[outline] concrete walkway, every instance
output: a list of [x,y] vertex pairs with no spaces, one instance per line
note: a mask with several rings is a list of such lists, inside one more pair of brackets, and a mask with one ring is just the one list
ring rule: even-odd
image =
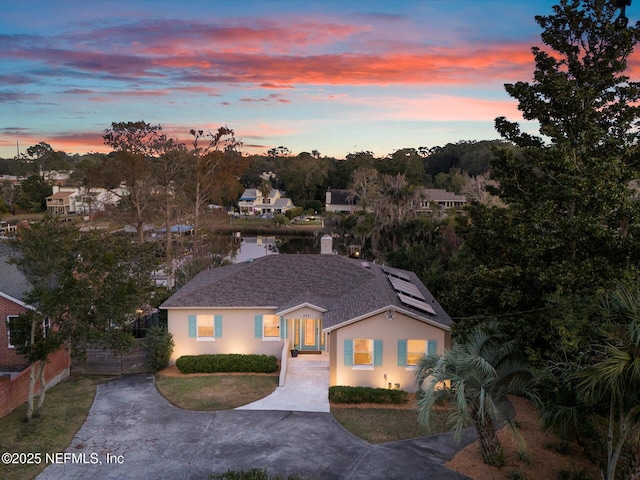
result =
[[327,413],[237,410],[214,412],[195,412],[178,409],[167,402],[156,390],[153,376],[136,375],[122,377],[98,386],[97,394],[86,421],[71,442],[65,459],[48,466],[38,478],[42,480],[163,479],[207,479],[210,474],[224,473],[230,469],[237,470],[264,469],[271,475],[299,475],[309,479],[346,480],[396,479],[417,480],[461,480],[465,478],[443,466],[460,448],[474,439],[468,432],[460,446],[454,444],[451,433],[380,445],[371,445],[357,438],[345,430]]
[[238,408],[235,410],[261,410],[284,411],[317,412],[330,412],[328,396],[329,380],[329,360],[328,353],[324,352],[320,355],[314,354],[300,354],[297,358],[287,358],[287,370],[284,387],[278,387],[271,395],[250,404]]

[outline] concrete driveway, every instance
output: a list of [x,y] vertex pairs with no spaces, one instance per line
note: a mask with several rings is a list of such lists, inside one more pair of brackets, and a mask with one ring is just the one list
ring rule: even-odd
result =
[[[135,375],[122,377],[99,386],[95,400],[86,421],[72,441],[64,456],[60,455],[55,464],[50,464],[38,478],[43,480],[100,479],[207,479],[210,473],[223,473],[229,470],[260,468],[271,474],[303,476],[310,479],[427,479],[442,480],[467,478],[444,468],[444,463],[462,447],[453,442],[451,433],[380,445],[370,445],[344,430],[329,413],[238,410],[214,412],[193,412],[176,408],[159,395],[154,385],[154,376]],[[468,432],[463,446],[474,440],[473,435]]]

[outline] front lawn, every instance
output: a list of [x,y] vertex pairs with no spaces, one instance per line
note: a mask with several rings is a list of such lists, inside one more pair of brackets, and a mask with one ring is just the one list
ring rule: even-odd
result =
[[417,410],[413,404],[403,408],[385,407],[381,405],[369,405],[365,407],[339,406],[332,403],[331,412],[336,420],[349,432],[370,443],[384,443],[402,440],[430,434],[440,433],[450,430],[446,422],[449,411],[444,409],[436,411],[432,428],[430,432],[419,423]]
[[0,477],[18,480],[35,478],[45,467],[45,454],[63,452],[68,446],[76,433],[84,422],[92,405],[99,379],[94,377],[75,377],[62,382],[46,392],[42,415],[25,424],[26,404],[21,406],[0,420],[0,453],[6,453],[40,454],[40,462],[36,456],[31,457],[32,465],[2,464]]
[[272,393],[276,388],[278,381],[278,376],[272,375],[232,374],[176,374],[176,369],[169,375],[160,371],[156,378],[156,386],[159,392],[168,400],[177,407],[189,410],[207,411],[226,410],[235,408],[258,400]]

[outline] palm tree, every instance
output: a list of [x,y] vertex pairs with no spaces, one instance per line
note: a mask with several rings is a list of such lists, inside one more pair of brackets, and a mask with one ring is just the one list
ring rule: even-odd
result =
[[578,394],[587,401],[608,403],[609,409],[607,440],[607,463],[606,480],[614,480],[618,461],[624,445],[627,441],[631,449],[631,470],[628,479],[640,479],[640,292],[638,288],[631,290],[625,287],[620,287],[609,295],[604,307],[616,327],[604,346],[602,355],[596,363],[578,372],[575,377],[579,380],[577,388]]
[[533,390],[535,377],[528,365],[518,358],[516,344],[489,330],[476,327],[471,333],[467,342],[463,343],[456,342],[443,356],[431,354],[423,357],[416,371],[419,385],[424,389],[424,393],[418,403],[421,421],[428,426],[433,409],[435,405],[450,401],[454,407],[448,421],[454,426],[455,441],[460,441],[462,430],[469,425],[474,425],[479,436],[484,462],[490,465],[499,466],[504,465],[504,456],[502,446],[496,433],[496,425],[506,422],[516,431],[513,409],[507,397],[511,394],[527,396],[532,399],[538,399]]
[[271,181],[267,179],[262,179],[260,187],[258,189],[264,198],[265,200],[269,196],[273,189]]

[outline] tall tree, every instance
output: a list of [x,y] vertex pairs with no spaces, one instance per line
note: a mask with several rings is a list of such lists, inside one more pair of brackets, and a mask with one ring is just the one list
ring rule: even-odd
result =
[[409,184],[417,186],[425,184],[424,160],[416,149],[410,148],[404,148],[396,151],[387,157],[378,161],[377,169],[382,174],[395,175],[404,174]]
[[231,179],[237,179],[242,175],[241,158],[237,150],[241,146],[241,142],[235,138],[235,131],[225,126],[218,128],[215,132],[191,129],[189,134],[192,136],[191,163],[189,171],[190,181],[192,187],[195,243],[194,254],[199,255],[200,214],[205,201],[220,194],[217,190]]
[[379,196],[381,187],[380,182],[380,176],[377,170],[367,167],[359,167],[352,172],[351,177],[351,182],[349,186],[350,192],[348,198],[351,204],[364,211],[370,208]]
[[43,177],[34,174],[21,181],[20,187],[15,199],[15,205],[19,208],[32,213],[38,213],[46,211],[46,198],[54,193],[52,187]]
[[297,156],[284,159],[282,163],[281,178],[288,195],[292,200],[296,204],[306,200],[324,200],[324,196],[328,185],[327,183],[329,176],[330,163],[328,159],[317,159],[306,152],[302,152]]
[[[33,387],[37,376],[43,379],[44,365],[49,355],[65,341],[74,354],[82,354],[87,343],[102,341],[114,347],[124,347],[131,343],[131,337],[123,329],[135,316],[135,311],[148,303],[152,289],[151,272],[155,265],[153,251],[148,245],[131,243],[120,237],[94,232],[82,233],[72,224],[60,222],[48,215],[44,220],[21,230],[11,243],[18,253],[13,260],[29,280],[33,288],[26,294],[26,301],[35,309],[20,317],[18,334],[11,337],[20,351],[25,354],[32,364],[27,420],[38,414],[44,401],[45,388],[43,384],[37,410],[33,409]],[[36,374],[38,361],[40,368]]]
[[269,196],[273,189],[272,182],[268,179],[262,179],[260,185],[258,189],[263,197],[266,198]]
[[399,237],[402,226],[416,215],[414,205],[421,197],[423,191],[409,185],[404,174],[393,175],[380,175],[380,183],[379,192],[373,204],[374,227],[372,233],[372,247],[376,257],[384,257],[384,252],[396,250],[399,246]]
[[553,10],[553,15],[535,17],[543,31],[541,37],[544,45],[532,48],[535,64],[534,81],[505,85],[507,92],[517,100],[524,119],[539,122],[540,135],[527,134],[518,124],[499,117],[495,126],[504,139],[516,145],[520,150],[498,149],[492,164],[492,177],[499,186],[486,188],[505,202],[506,208],[473,203],[461,231],[464,242],[457,256],[456,268],[450,278],[451,289],[447,303],[455,315],[500,314],[517,313],[502,317],[501,323],[508,332],[524,340],[537,352],[550,352],[557,341],[578,351],[587,337],[576,338],[588,326],[576,312],[599,289],[606,289],[623,277],[636,277],[640,248],[640,212],[637,198],[628,185],[638,174],[636,159],[640,86],[625,75],[627,60],[637,42],[640,32],[637,26],[624,30],[614,29],[615,4],[604,0],[562,0]]
[[113,122],[111,128],[105,130],[104,143],[112,148],[115,153],[105,168],[104,181],[110,185],[123,183],[126,188],[123,194],[124,203],[121,207],[131,210],[138,234],[138,239],[140,243],[144,242],[144,223],[155,216],[154,208],[159,204],[156,197],[155,180],[151,172],[151,160],[157,156],[167,141],[160,125],[152,125],[142,121],[134,122]]
[[170,290],[173,286],[173,245],[172,225],[181,206],[186,205],[184,192],[180,190],[180,179],[188,177],[189,153],[185,145],[174,139],[169,139],[159,148],[159,156],[151,161],[151,174],[155,178],[155,182],[162,191],[162,209],[164,214],[165,242],[165,271],[167,278],[167,286]]

